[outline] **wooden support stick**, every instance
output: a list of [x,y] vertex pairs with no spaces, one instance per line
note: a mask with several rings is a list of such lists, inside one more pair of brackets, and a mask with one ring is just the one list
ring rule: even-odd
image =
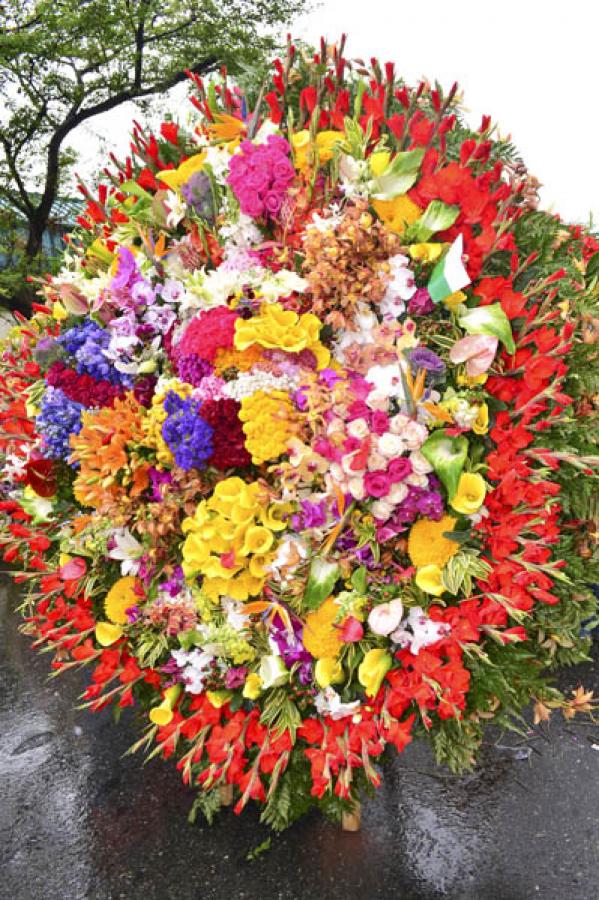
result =
[[360,830],[361,824],[361,804],[355,804],[353,812],[346,812],[342,813],[342,819],[341,823],[343,831],[356,832]]
[[222,806],[231,806],[233,803],[233,784],[222,784],[219,788]]

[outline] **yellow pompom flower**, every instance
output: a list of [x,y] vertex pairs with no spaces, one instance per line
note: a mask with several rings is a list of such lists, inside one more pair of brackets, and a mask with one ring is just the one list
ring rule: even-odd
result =
[[289,395],[284,391],[276,390],[268,392],[260,390],[247,397],[242,398],[239,418],[242,422],[246,448],[251,455],[254,464],[259,465],[266,461],[275,459],[287,451],[289,439],[296,434],[298,422],[297,414]]
[[445,588],[442,581],[442,570],[437,564],[430,564],[418,569],[416,574],[415,581],[416,585],[423,591],[434,596],[439,596],[444,592]]
[[428,566],[432,564],[442,568],[459,548],[459,544],[445,537],[443,533],[452,531],[457,519],[446,514],[439,522],[424,518],[419,520],[412,525],[408,539],[408,553],[412,564],[418,568]]
[[384,678],[392,665],[392,656],[385,650],[380,648],[376,648],[368,651],[358,669],[358,679],[360,683],[365,689],[367,696],[372,698],[378,693]]
[[333,598],[329,596],[318,609],[307,614],[305,621],[303,635],[303,642],[305,647],[311,655],[317,659],[332,658],[337,658],[342,647],[338,629],[335,624],[339,609]]
[[486,486],[483,477],[476,473],[461,473],[457,491],[451,502],[451,506],[457,511],[465,515],[473,515],[480,507],[484,501],[486,493]]
[[107,618],[113,623],[122,625],[127,624],[128,619],[124,610],[137,604],[140,598],[134,589],[138,583],[136,578],[132,576],[126,576],[117,580],[112,586],[106,596],[104,603],[104,607]]

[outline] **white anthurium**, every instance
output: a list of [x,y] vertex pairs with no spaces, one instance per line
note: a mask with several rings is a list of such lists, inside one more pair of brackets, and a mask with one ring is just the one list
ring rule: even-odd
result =
[[280,686],[287,682],[289,678],[289,673],[280,655],[274,653],[262,658],[260,663],[259,674],[262,684],[262,689],[265,690],[274,687]]

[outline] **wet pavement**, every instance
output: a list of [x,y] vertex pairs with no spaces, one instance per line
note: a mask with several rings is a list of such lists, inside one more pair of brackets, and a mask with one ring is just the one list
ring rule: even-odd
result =
[[[515,736],[495,734],[487,743],[482,766],[473,774],[460,779],[434,766],[428,746],[416,742],[387,766],[383,786],[363,809],[361,833],[345,833],[316,814],[309,817],[272,841],[271,850],[249,863],[245,856],[269,835],[253,811],[238,818],[226,809],[212,826],[186,823],[193,794],[183,787],[174,765],[156,760],[142,767],[140,756],[121,757],[139,733],[130,714],[115,726],[109,713],[93,714],[73,710],[84,684],[83,676],[71,673],[48,681],[49,659],[32,653],[27,639],[17,633],[16,591],[2,587],[0,603],[0,899],[5,900],[229,900],[338,900],[436,900],[443,897],[453,900],[594,900],[599,897],[599,727],[553,722],[547,736],[519,746]],[[599,664],[566,671],[560,678],[561,687],[599,687]]]

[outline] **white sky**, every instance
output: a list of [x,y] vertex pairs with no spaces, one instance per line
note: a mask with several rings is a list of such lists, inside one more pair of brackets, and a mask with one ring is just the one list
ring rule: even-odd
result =
[[[552,206],[565,220],[587,221],[590,212],[599,223],[599,117],[596,104],[598,11],[595,0],[454,0],[323,0],[319,8],[299,19],[292,33],[316,44],[322,33],[333,43],[343,31],[348,32],[347,56],[396,62],[396,71],[413,84],[422,76],[438,80],[447,88],[457,79],[463,92],[470,123],[477,127],[484,112],[499,124],[502,136],[511,135],[530,171],[543,183],[542,196],[544,206]],[[106,149],[127,150],[126,136],[132,112],[130,105],[93,121],[89,129],[81,129],[73,143],[82,152],[82,169],[87,172],[97,143],[92,134],[104,137]]]

